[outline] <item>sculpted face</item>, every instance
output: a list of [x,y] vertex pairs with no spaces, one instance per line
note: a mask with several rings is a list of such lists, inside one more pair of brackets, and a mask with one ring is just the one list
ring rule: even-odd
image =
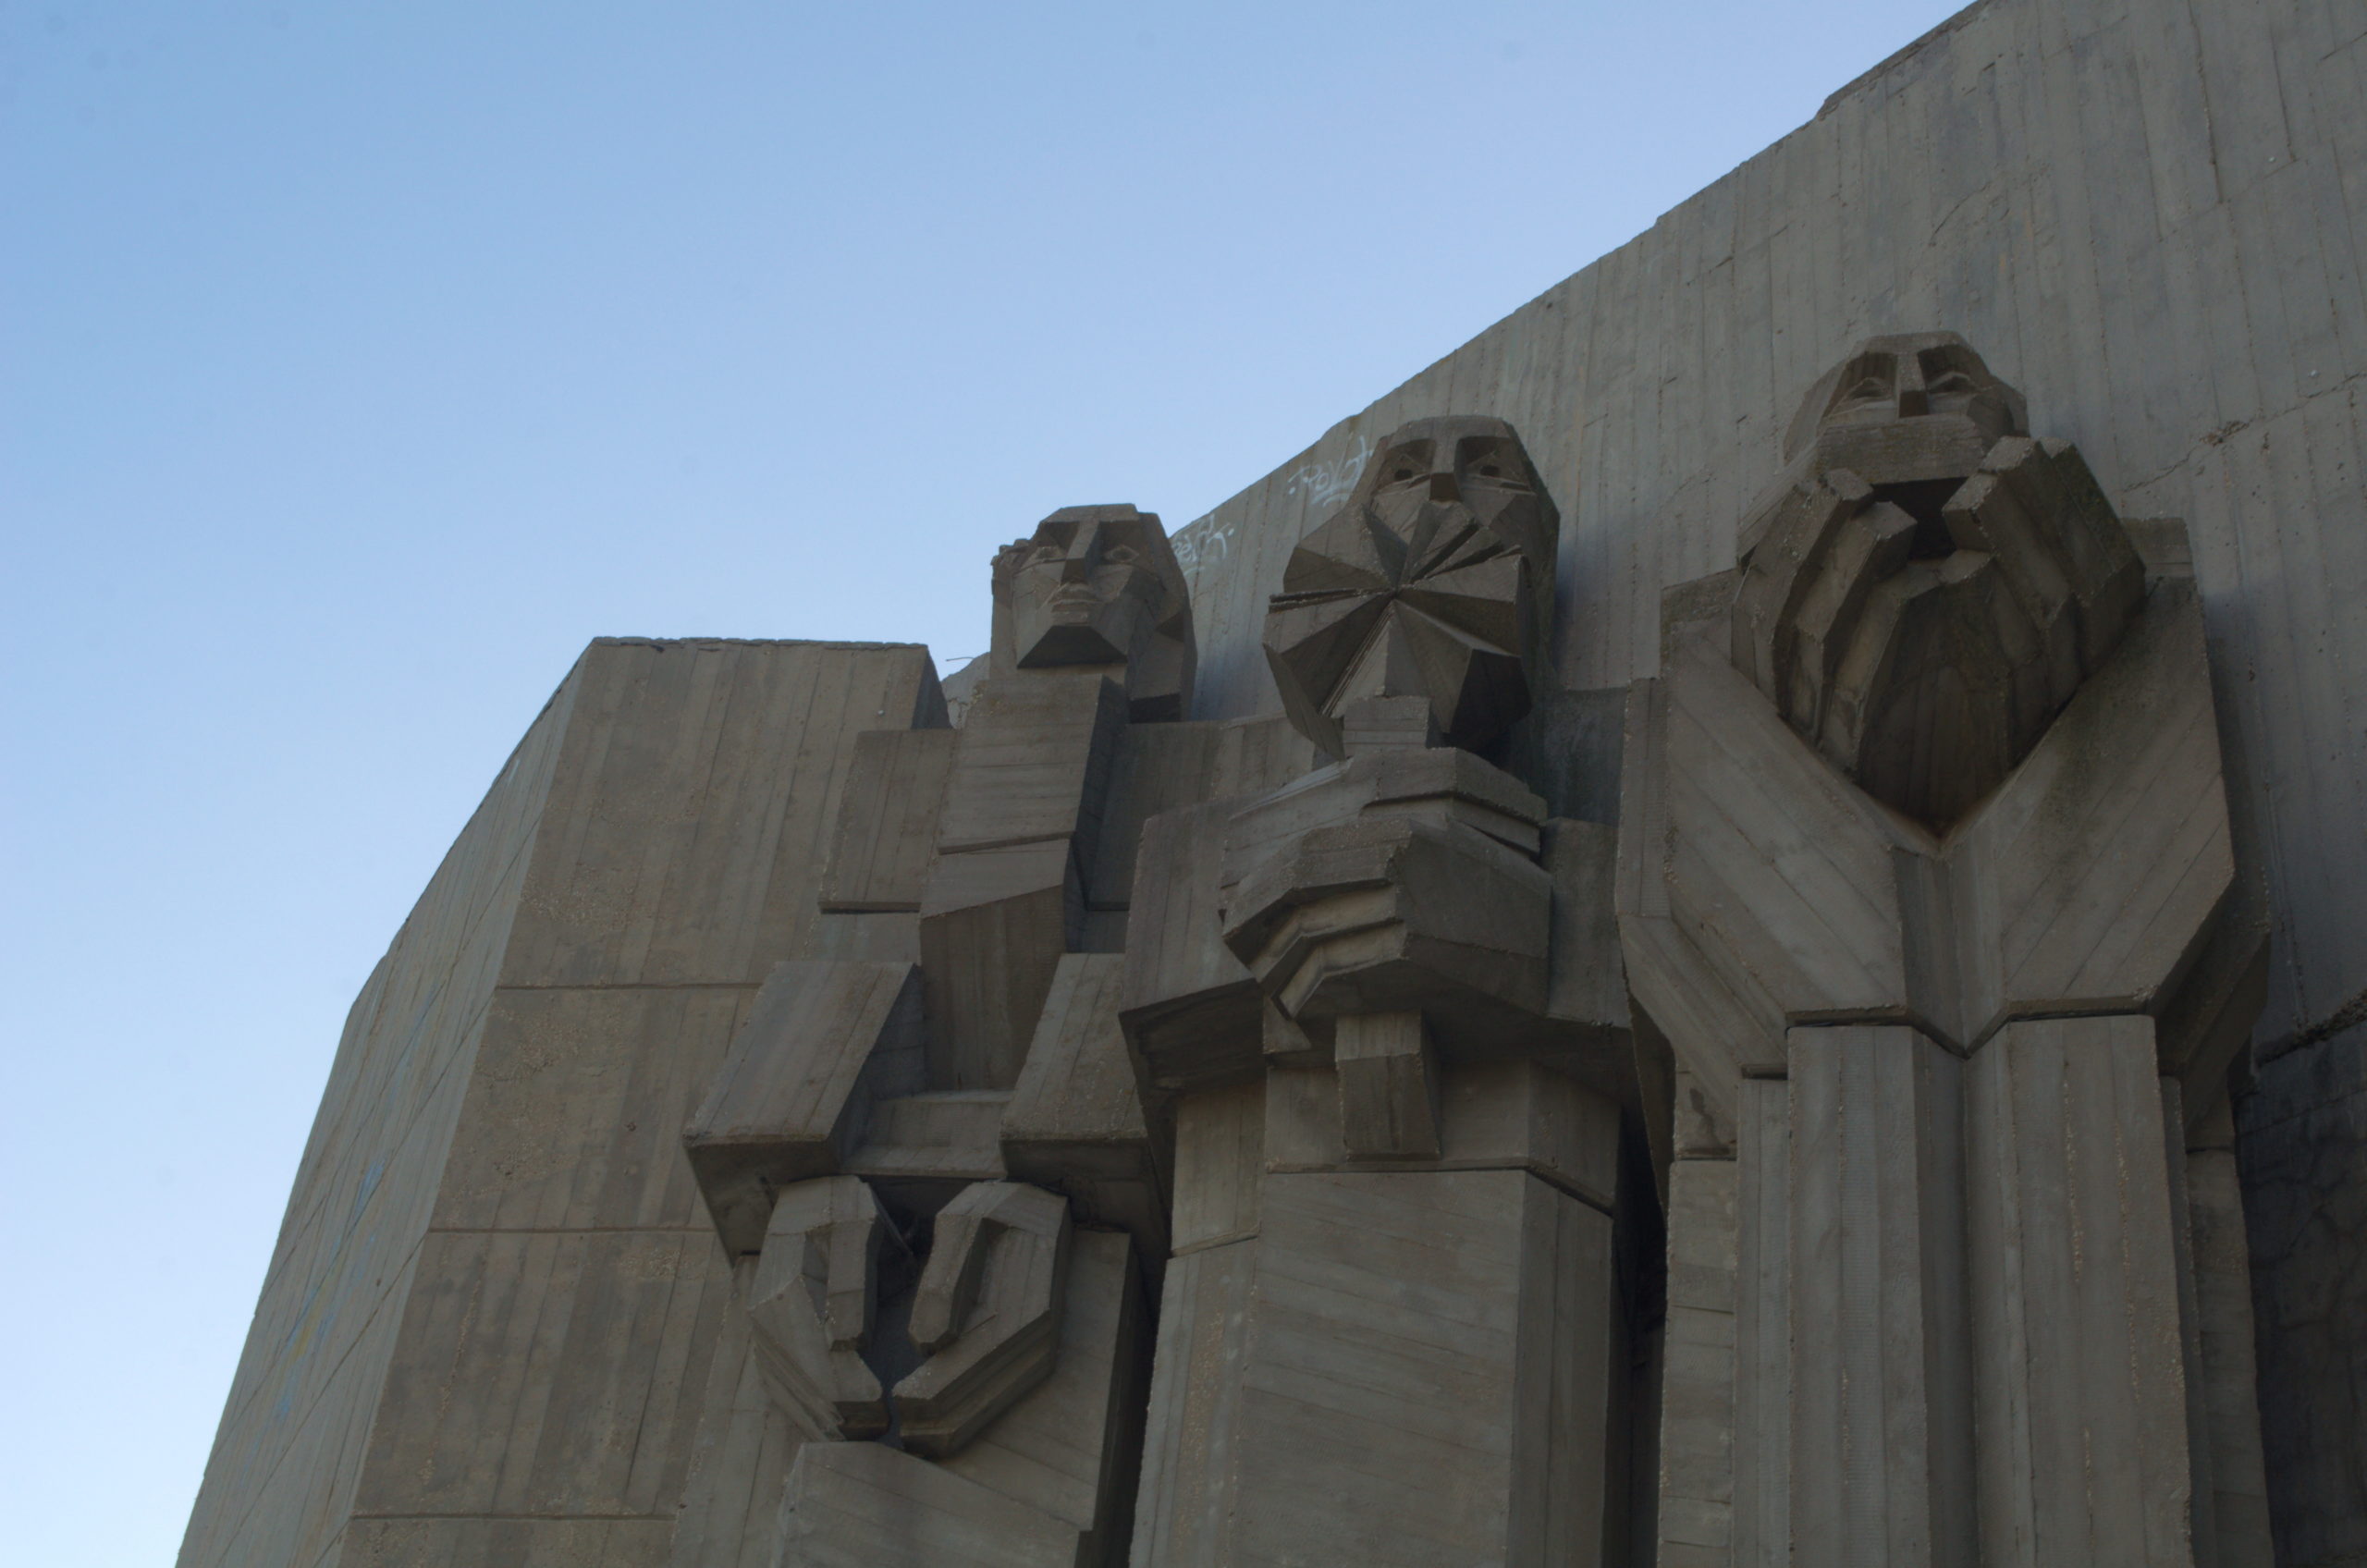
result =
[[1414,421],[1384,440],[1344,508],[1299,544],[1286,569],[1282,592],[1269,603],[1265,639],[1269,661],[1293,723],[1329,753],[1343,754],[1341,717],[1349,704],[1366,697],[1411,697],[1427,702],[1439,738],[1467,749],[1486,745],[1530,706],[1529,664],[1541,657],[1550,612],[1557,514],[1516,435],[1501,420],[1463,417]]
[[2024,435],[2021,398],[1953,333],[1870,338],[1821,380],[1803,400],[1786,451],[1800,459],[1745,521],[1737,545],[1742,566],[1732,614],[1732,656],[1793,726],[1871,796],[1936,828],[1945,828],[2017,766],[2084,679],[2108,656],[2143,598],[2142,567],[2109,503],[2070,445]]
[[1140,545],[1140,527],[1120,522],[1073,521],[1044,523],[1026,545],[1012,568],[1012,606],[1020,668],[1113,663],[1124,660],[1150,629],[1163,593],[1155,568]]
[[999,667],[1018,669],[1121,666],[1136,719],[1181,718],[1188,709],[1194,647],[1186,587],[1159,519],[1126,505],[1063,508],[1040,522],[1031,537],[1004,547],[994,560]]
[[2020,395],[1992,374],[1977,351],[1953,332],[1884,336],[1868,339],[1817,384],[1804,398],[1785,440],[1787,460],[1813,442],[1816,469],[1846,468],[1875,486],[1922,484],[1968,477],[1995,441],[2024,431],[2025,410]]

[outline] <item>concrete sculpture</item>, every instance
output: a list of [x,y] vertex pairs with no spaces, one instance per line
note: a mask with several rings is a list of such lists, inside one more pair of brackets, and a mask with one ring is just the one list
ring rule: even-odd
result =
[[[1183,578],[1158,520],[1126,506],[1066,508],[993,557],[994,646],[946,695],[913,649],[825,649],[864,682],[829,729],[834,786],[793,843],[754,813],[708,859],[787,858],[802,901],[715,981],[618,981],[596,1001],[549,998],[596,963],[567,925],[599,901],[537,883],[524,981],[485,1034],[468,1168],[441,1204],[547,1207],[571,1237],[652,1211],[705,1228],[613,1265],[598,1302],[658,1302],[630,1329],[590,1313],[576,1342],[645,1347],[650,1388],[688,1386],[670,1356],[711,1356],[674,1519],[635,1550],[666,1568],[1031,1568],[1829,1563],[2247,1566],[2269,1562],[2226,1084],[2261,994],[2264,926],[2234,857],[2197,601],[2177,524],[2117,518],[2074,447],[2028,435],[2021,401],[1960,338],[1933,333],[1866,342],[1807,395],[1782,471],[1737,522],[1735,568],[1667,592],[1660,673],[1627,692],[1617,824],[1582,819],[1553,670],[1555,508],[1516,432],[1490,418],[1421,419],[1387,435],[1342,506],[1300,540],[1266,609],[1263,643],[1284,713],[1191,720],[1196,644]],[[432,1293],[407,1321],[372,1499],[376,1561],[403,1561],[408,1493],[474,1483],[447,1453],[499,1451],[470,1403],[522,1358],[487,1350],[476,1287]],[[621,1154],[589,1198],[509,1194],[546,1065],[589,1062],[554,1105],[650,1102],[567,1018],[638,1018],[639,1067],[679,1078],[661,1151]],[[607,801],[554,815],[549,879],[630,863],[663,824],[733,819],[651,802],[647,756],[706,779],[702,740],[623,748],[591,731],[582,753],[619,761]],[[767,905],[744,890],[687,898],[673,923],[740,940],[717,908]],[[498,1520],[446,1554],[487,1568],[509,1549]],[[650,688],[663,646],[634,648],[613,690]],[[704,737],[684,673],[656,708]],[[546,1382],[587,1401],[607,1386],[580,1370]]]
[[2122,523],[2070,445],[2025,434],[2020,400],[1953,334],[1870,339],[1809,394],[1792,430],[1793,462],[1741,523],[1737,569],[1665,595],[1662,672],[1632,691],[1623,796],[1619,913],[1629,986],[1672,1055],[1671,1311],[1662,1562],[2267,1563],[2249,1374],[2206,1366],[2206,1345],[2250,1341],[2249,1309],[2218,1299],[2205,1319],[2190,1259],[2189,1151],[2225,1121],[2226,1072],[2258,1008],[2265,937],[2234,866],[2201,619],[2177,523]]
[[[960,727],[863,736],[824,888],[816,953],[777,969],[684,1141],[721,1239],[737,1255],[766,1386],[802,1437],[777,1543],[787,1562],[1095,1562],[1142,1561],[1426,1562],[1480,1540],[1502,1562],[1588,1561],[1623,1537],[1628,1330],[1613,1243],[1624,1125],[1636,1112],[1611,900],[1612,828],[1549,817],[1544,801],[1480,753],[1528,710],[1551,617],[1553,508],[1514,431],[1495,420],[1419,421],[1385,442],[1366,483],[1304,546],[1269,616],[1269,646],[1294,725],[1188,723],[1192,627],[1158,521],[1122,507],[1063,510],[995,558],[996,643]],[[1307,1281],[1321,1256],[1370,1275],[1371,1300]],[[1161,1290],[1155,1370],[1147,1341],[1150,1290]],[[1411,1331],[1416,1358],[1369,1342]],[[1187,1408],[1212,1395],[1238,1417]]]
[[1623,1537],[1626,1329],[1613,1245],[1626,1072],[1625,1018],[1609,911],[1610,828],[1548,818],[1545,801],[1479,753],[1528,708],[1551,619],[1553,508],[1514,431],[1497,420],[1418,421],[1386,438],[1346,506],[1303,542],[1267,618],[1266,646],[1291,719],[1326,762],[1281,786],[1154,817],[1143,834],[1122,1013],[1150,1103],[1176,1124],[1174,1252],[1162,1297],[1135,1562],[1539,1563],[1616,1560]]
[[[1329,755],[1347,754],[1347,709],[1378,698],[1423,699],[1428,734],[1468,749],[1485,746],[1529,708],[1529,682],[1544,662],[1543,636],[1550,622],[1557,518],[1527,454],[1502,421],[1450,418],[1417,421],[1392,435],[1367,468],[1345,506],[1294,548],[1266,624],[1265,647],[1277,687],[1294,724]],[[1396,704],[1366,714],[1417,711]]]
[[994,559],[995,643],[961,729],[880,730],[861,737],[824,884],[813,953],[776,968],[684,1141],[720,1237],[741,1262],[760,1364],[801,1440],[774,1546],[789,1562],[936,1564],[979,1560],[986,1540],[1015,1562],[1104,1563],[1123,1553],[1134,1486],[1147,1318],[1139,1261],[1165,1255],[1166,1181],[1114,1021],[1116,947],[1122,935],[1138,738],[1189,704],[1193,659],[1188,602],[1159,521],[1125,506],[1060,511]]
[[[2324,1568],[2366,1562],[2367,924],[2358,919],[2367,730],[2361,232],[2343,177],[2367,165],[2355,28],[2324,4],[2076,6],[1987,0],[1837,91],[1811,122],[1392,390],[1166,542],[1130,508],[1059,514],[995,567],[993,653],[946,682],[916,644],[599,638],[562,680],[354,1001],[188,1531],[186,1568],[754,1568],[774,1563],[2263,1563]],[[1974,333],[1852,343],[1928,321]]]

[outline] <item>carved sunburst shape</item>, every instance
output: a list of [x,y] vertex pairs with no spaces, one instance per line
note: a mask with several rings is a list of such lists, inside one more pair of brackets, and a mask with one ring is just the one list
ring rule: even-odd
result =
[[1515,437],[1497,421],[1428,421],[1393,437],[1355,499],[1298,545],[1286,568],[1283,589],[1269,604],[1263,642],[1293,723],[1335,755],[1341,753],[1339,716],[1349,703],[1365,696],[1419,695],[1429,700],[1441,739],[1464,746],[1483,745],[1527,710],[1531,696],[1523,656],[1535,643],[1537,557],[1551,559],[1552,516]]

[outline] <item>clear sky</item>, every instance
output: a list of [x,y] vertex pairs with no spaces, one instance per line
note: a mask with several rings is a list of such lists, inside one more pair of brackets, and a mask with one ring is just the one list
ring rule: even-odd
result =
[[0,0],[0,528],[5,528],[5,985],[0,985],[0,1557],[29,1565],[155,1566],[175,1552],[346,1008],[453,835],[584,641],[604,632],[926,641],[947,670],[985,645],[988,556],[1057,505],[1128,500],[1181,525],[1813,114],[1823,95],[1944,18],[1933,0],[1120,5],[374,0]]

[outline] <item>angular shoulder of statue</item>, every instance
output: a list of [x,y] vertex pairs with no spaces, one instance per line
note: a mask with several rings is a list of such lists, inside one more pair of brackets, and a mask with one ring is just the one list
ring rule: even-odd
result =
[[778,963],[760,988],[718,1073],[683,1132],[684,1149],[725,1250],[736,1257],[759,1251],[776,1193],[793,1183],[838,1173],[864,1138],[875,1104],[925,1087],[919,974],[909,962],[806,960]]
[[2128,1011],[2179,1019],[2174,1037],[2165,1040],[2164,1071],[2189,1075],[2205,1056],[2223,1072],[2247,998],[2255,993],[2266,924],[2251,884],[2238,878],[2199,594],[2190,580],[2158,582],[2112,654],[2069,701],[2005,783],[1950,840],[1946,859],[1955,882],[1989,895],[1960,900],[1965,939],[1980,959],[1973,971],[1972,1032],[1983,1036],[2005,1016]]

